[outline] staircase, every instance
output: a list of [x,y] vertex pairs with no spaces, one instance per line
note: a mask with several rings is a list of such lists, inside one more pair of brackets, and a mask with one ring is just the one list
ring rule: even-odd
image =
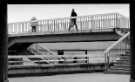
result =
[[119,55],[119,59],[115,61],[117,62],[113,63],[113,65],[109,67],[108,72],[113,73],[120,73],[124,74],[122,73],[129,74],[130,72],[130,52],[128,51],[126,51],[125,54],[121,54]]
[[[127,74],[129,74],[131,69],[130,68],[130,37],[129,39],[130,32],[127,31],[126,33],[124,30],[124,32],[119,29],[119,31],[115,33],[118,33],[121,37],[121,38],[109,47],[105,52],[105,53],[108,57],[110,59],[112,58],[110,57],[114,55],[110,53],[112,52],[111,51],[117,46],[120,47],[119,51],[123,50],[122,49],[122,46],[120,44],[124,43],[124,44],[128,46],[128,47],[123,48],[126,49],[122,51],[122,53],[117,54],[117,56],[115,60],[111,66],[109,64],[108,66],[107,70],[106,68],[107,73],[111,73],[124,74],[122,73]],[[108,65],[110,62],[110,60],[107,60],[109,61]],[[109,54],[110,55],[107,54],[108,52]]]

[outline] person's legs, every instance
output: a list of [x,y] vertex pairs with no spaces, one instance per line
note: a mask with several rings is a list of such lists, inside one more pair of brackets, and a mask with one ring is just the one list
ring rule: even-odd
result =
[[31,26],[31,32],[33,32],[33,26]]
[[78,28],[76,23],[76,19],[73,20],[73,24],[74,24],[77,31],[78,31]]
[[75,25],[76,29],[78,32],[78,28],[76,22]]
[[34,26],[34,32],[36,32],[36,26]]
[[68,31],[70,31],[73,26],[73,21],[71,20],[69,24],[69,28]]
[[32,26],[32,32],[36,32],[36,26]]

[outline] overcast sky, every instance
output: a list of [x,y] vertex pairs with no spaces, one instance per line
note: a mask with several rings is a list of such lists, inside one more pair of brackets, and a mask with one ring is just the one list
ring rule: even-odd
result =
[[69,17],[71,13],[72,8],[74,8],[78,15],[78,16],[89,15],[100,14],[104,13],[108,13],[117,12],[127,17],[129,17],[129,4],[35,4],[37,5],[33,4],[27,4],[27,5],[25,4],[21,5],[23,4],[16,5],[18,4],[13,4],[11,5],[12,4],[8,5],[8,23],[13,22],[27,21],[31,19],[31,17],[35,16],[36,17],[38,18],[36,19],[45,19],[54,18]]

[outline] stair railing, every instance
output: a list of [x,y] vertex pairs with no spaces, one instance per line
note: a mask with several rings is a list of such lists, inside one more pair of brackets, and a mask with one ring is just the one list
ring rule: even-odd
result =
[[[105,65],[106,63],[105,68],[106,73],[109,68],[109,64],[110,66],[111,62],[113,62],[112,60],[110,63],[111,50],[116,49],[114,48],[118,49],[119,48],[121,51],[123,49],[122,46],[123,40],[127,39],[130,35],[130,32],[129,32],[124,35],[118,40],[111,45],[104,51],[105,59]],[[125,46],[126,48],[125,49],[127,49],[127,46]],[[115,47],[117,46],[118,48]]]

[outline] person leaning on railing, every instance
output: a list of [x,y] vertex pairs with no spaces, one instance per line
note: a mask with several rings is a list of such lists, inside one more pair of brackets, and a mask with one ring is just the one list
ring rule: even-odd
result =
[[[77,13],[73,10],[75,9],[72,9],[70,22],[68,31],[70,31],[71,28],[73,28],[74,24],[76,29],[78,32],[78,28],[76,22]],[[72,18],[73,17],[75,18]]]
[[37,30],[38,22],[36,17],[32,17],[30,23],[32,28],[32,32],[36,32]]

